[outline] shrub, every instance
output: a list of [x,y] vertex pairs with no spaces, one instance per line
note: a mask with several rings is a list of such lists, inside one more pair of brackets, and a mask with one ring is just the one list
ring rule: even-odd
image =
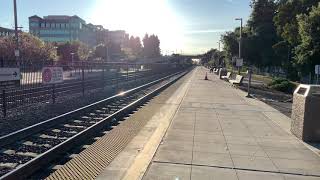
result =
[[283,78],[273,78],[272,80],[268,85],[268,86],[272,86],[278,84],[280,84],[285,81],[289,81],[287,79]]
[[282,92],[289,93],[293,93],[293,92],[296,87],[296,85],[288,80],[284,78],[275,78],[267,85],[271,88]]

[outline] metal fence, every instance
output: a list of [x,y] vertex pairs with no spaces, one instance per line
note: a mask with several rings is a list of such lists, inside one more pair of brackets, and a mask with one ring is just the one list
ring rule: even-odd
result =
[[5,117],[8,109],[39,102],[44,102],[55,103],[57,97],[70,95],[80,93],[84,96],[86,91],[102,88],[112,85],[116,87],[121,83],[130,81],[134,81],[140,78],[145,77],[178,71],[184,67],[175,64],[147,63],[142,64],[142,63],[93,63],[94,62],[86,63],[82,62],[71,65],[58,66],[63,68],[63,76],[64,82],[57,84],[46,84],[42,83],[42,68],[49,65],[21,65],[20,68],[21,75],[20,86],[18,87],[7,89],[3,89],[0,92],[0,102],[1,112]]

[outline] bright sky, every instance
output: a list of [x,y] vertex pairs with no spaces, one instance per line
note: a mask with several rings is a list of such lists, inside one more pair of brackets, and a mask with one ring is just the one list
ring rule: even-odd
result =
[[[28,17],[34,15],[42,16],[49,15],[77,15],[83,19],[88,23],[99,24],[110,30],[125,30],[131,35],[143,37],[145,33],[154,34],[158,35],[160,39],[162,52],[167,53],[178,52],[176,53],[193,54],[202,53],[212,48],[218,48],[218,41],[222,33],[231,30],[240,24],[233,18],[241,17],[247,20],[250,13],[249,0],[53,0],[17,0],[18,8],[18,24],[22,26],[24,30],[28,30]],[[0,13],[0,26],[5,27],[13,28],[13,4],[12,0],[1,0]]]

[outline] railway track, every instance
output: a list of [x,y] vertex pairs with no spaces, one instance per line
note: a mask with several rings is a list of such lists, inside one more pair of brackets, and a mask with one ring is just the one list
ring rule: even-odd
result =
[[[146,72],[132,73],[128,73],[128,75],[121,74],[107,79],[99,78],[98,77],[86,79],[82,81],[77,80],[59,84],[56,85],[55,90],[56,96],[59,96],[72,93],[81,93],[83,88],[92,90],[94,89],[103,88],[102,84],[107,85],[115,85],[121,82],[126,81],[130,81],[144,77],[151,72],[145,71]],[[50,100],[52,95],[52,85],[45,85],[38,87],[28,87],[20,89],[14,89],[6,91],[6,101],[8,109],[24,104],[28,104],[36,102],[41,102]],[[0,105],[3,101],[2,92],[0,92]]]
[[129,114],[162,90],[170,85],[188,72],[182,71],[159,79],[138,87],[86,106],[56,117],[34,125],[12,133],[0,138],[0,179],[22,179],[27,177],[37,170],[41,168],[57,158],[75,146],[93,137],[112,123]]

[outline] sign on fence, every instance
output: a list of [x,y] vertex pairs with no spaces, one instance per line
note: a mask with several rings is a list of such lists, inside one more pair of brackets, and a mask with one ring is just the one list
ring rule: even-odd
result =
[[18,68],[0,68],[0,82],[5,81],[21,80],[20,79],[20,69]]
[[20,85],[20,78],[21,80],[20,69],[18,68],[0,68],[0,88],[3,89],[16,87]]
[[320,65],[315,65],[315,74],[319,75],[320,73]]
[[236,66],[239,67],[243,66],[243,59],[241,58],[237,58],[236,61]]
[[61,67],[44,67],[42,70],[42,83],[47,84],[54,84],[63,82],[63,68]]

